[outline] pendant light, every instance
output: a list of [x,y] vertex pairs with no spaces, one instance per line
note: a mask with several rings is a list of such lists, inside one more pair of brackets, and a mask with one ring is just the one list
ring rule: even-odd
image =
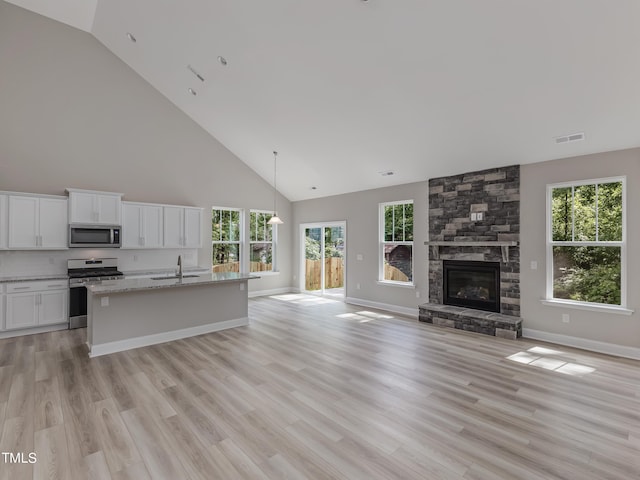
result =
[[277,225],[285,223],[278,217],[277,212],[276,206],[277,194],[276,177],[277,167],[277,159],[278,151],[273,151],[274,157],[274,212],[273,216],[269,219],[267,223],[271,225]]

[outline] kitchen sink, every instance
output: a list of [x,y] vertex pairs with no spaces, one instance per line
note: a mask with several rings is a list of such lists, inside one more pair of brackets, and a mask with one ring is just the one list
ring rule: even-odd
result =
[[[180,278],[179,276],[175,275],[171,276],[155,277],[150,278],[153,280],[159,280],[176,279]],[[195,278],[199,277],[199,275],[183,275],[182,278]]]

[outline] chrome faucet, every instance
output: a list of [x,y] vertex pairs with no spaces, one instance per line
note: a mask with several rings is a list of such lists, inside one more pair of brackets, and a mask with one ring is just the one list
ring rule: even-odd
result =
[[178,270],[177,275],[181,280],[183,277],[183,271],[181,255],[179,255],[178,258],[177,264],[178,266]]

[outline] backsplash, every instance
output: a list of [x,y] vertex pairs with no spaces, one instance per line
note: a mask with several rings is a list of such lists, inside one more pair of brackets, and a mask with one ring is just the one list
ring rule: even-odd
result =
[[67,273],[67,259],[108,258],[117,258],[119,271],[131,271],[163,269],[170,269],[176,267],[178,255],[182,256],[184,267],[194,267],[198,265],[198,249],[123,250],[119,249],[68,249],[70,250],[48,251],[33,250],[29,251],[0,251],[0,278],[10,276],[62,274]]

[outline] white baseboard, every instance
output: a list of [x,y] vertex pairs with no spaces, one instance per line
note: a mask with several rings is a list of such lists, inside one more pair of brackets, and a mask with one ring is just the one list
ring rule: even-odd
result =
[[407,316],[418,319],[418,306],[412,308],[366,300],[353,297],[345,297],[345,303],[378,309]]
[[283,294],[292,293],[296,293],[293,288],[289,287],[283,287],[279,288],[266,290],[251,291],[248,293],[248,297],[251,298],[262,296],[276,295]]
[[155,334],[138,337],[96,345],[89,345],[89,356],[93,357],[122,351],[171,341],[194,336],[218,331],[230,328],[249,325],[249,317],[234,319],[210,324]]
[[43,333],[61,330],[68,330],[69,326],[68,321],[67,323],[61,324],[43,326],[32,328],[25,329],[13,330],[4,331],[0,332],[0,339],[8,338],[33,334]]
[[640,348],[624,346],[610,343],[553,333],[531,329],[523,328],[522,336],[528,339],[539,340],[583,349],[595,352],[633,359],[640,360]]

